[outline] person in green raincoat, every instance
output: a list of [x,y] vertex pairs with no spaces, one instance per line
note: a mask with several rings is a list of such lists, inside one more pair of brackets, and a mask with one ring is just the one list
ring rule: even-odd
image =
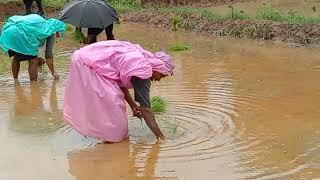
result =
[[35,14],[29,14],[31,15],[21,16],[16,15],[9,18],[4,25],[2,29],[2,33],[0,37],[0,46],[3,50],[3,51],[9,55],[9,57],[13,57],[12,64],[12,68],[13,78],[17,80],[20,67],[20,61],[28,60],[29,64],[28,70],[30,79],[32,81],[36,81],[38,77],[38,67],[41,62],[41,58],[38,57],[39,52],[39,48],[46,43],[46,61],[49,68],[54,78],[59,78],[59,76],[55,73],[53,65],[53,61],[52,50],[55,40],[55,36],[60,37],[66,30],[66,26],[63,22],[56,19],[45,19],[39,15]]

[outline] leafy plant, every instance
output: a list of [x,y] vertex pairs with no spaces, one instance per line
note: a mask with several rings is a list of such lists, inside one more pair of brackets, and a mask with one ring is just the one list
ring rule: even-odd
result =
[[81,30],[77,28],[76,28],[74,36],[76,41],[81,42],[79,43],[83,43],[85,41],[85,37]]
[[184,45],[186,44],[179,43],[177,44],[173,44],[175,45],[170,46],[169,50],[172,51],[177,51],[175,52],[181,51],[185,51],[190,49],[190,46]]
[[172,30],[175,31],[176,31],[181,27],[182,23],[182,18],[180,16],[176,15],[172,18]]
[[166,110],[167,104],[164,98],[158,96],[154,96],[151,101],[152,107],[153,112],[158,113],[164,112]]

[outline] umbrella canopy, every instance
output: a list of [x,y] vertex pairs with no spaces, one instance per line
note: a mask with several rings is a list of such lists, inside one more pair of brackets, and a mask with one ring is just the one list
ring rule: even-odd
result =
[[65,6],[63,10],[60,13],[60,20],[73,25],[77,27],[84,28],[99,28],[103,29],[109,25],[119,20],[116,11],[113,7],[103,0],[74,0]]

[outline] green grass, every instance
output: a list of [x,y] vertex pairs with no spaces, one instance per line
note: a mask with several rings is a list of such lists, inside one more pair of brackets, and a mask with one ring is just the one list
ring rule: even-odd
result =
[[206,9],[194,7],[176,7],[172,8],[166,7],[154,8],[150,7],[150,8],[146,10],[155,11],[157,11],[161,13],[171,13],[177,16],[182,17],[187,17],[193,15],[197,15],[201,17],[202,19],[211,20],[218,20],[222,19],[222,16]]
[[178,44],[171,45],[169,48],[170,51],[172,51],[176,52],[190,50],[191,49],[190,46],[186,45],[182,43],[176,43]]
[[[234,8],[235,7],[230,6],[228,15],[221,15],[209,10],[197,8],[185,7],[168,8],[168,7],[159,8],[158,11],[165,13],[170,13],[174,14],[174,17],[181,17],[186,17],[194,15],[199,16],[204,20],[209,21],[216,21],[230,19],[234,20],[255,19],[261,19],[274,21],[281,22],[287,22],[294,23],[301,26],[304,26],[320,22],[320,16],[314,16],[308,17],[303,15],[296,11],[290,11],[286,14],[282,13],[267,5],[264,5],[257,10],[256,16],[251,16],[243,10]],[[183,18],[178,20],[183,22]],[[173,23],[173,28],[175,29],[174,24]]]
[[8,56],[2,52],[0,52],[0,73],[1,75],[6,73],[10,72],[11,68],[11,61],[10,61]]
[[276,10],[269,5],[264,5],[258,9],[256,18],[258,19],[262,19],[275,21],[280,22],[289,22],[294,23],[301,26],[304,26],[320,22],[320,16],[307,17],[300,14],[296,11],[289,11],[287,14],[283,13],[280,12]]
[[[177,30],[181,26],[181,22],[186,18],[190,16],[197,16],[206,21],[216,21],[229,19],[236,20],[253,19],[257,19],[270,20],[279,22],[283,21],[297,24],[297,25],[304,26],[320,22],[320,16],[309,17],[302,15],[295,11],[291,11],[288,13],[282,13],[276,10],[269,5],[264,5],[257,9],[257,15],[255,16],[250,15],[243,10],[232,7],[234,6],[230,6],[227,15],[222,15],[210,10],[204,8],[194,7],[172,7],[150,6],[143,9],[140,4],[137,0],[111,0],[109,1],[121,14],[122,12],[143,10],[155,12],[156,11],[162,13],[169,13],[173,14],[172,30]],[[316,10],[313,6],[314,11]]]
[[173,137],[173,135],[179,134],[182,132],[179,132],[179,126],[180,124],[175,117],[169,114],[164,114],[166,115],[157,116],[157,120],[159,120],[160,125],[163,129],[164,128],[166,135]]
[[200,10],[200,17],[205,20],[210,21],[214,21],[221,20],[222,18],[222,16],[215,13],[211,11],[205,9],[201,9],[203,10]]
[[196,13],[200,11],[199,10],[198,8],[188,7],[174,7],[176,8],[163,7],[155,8],[149,7],[148,9],[152,11],[157,11],[163,13],[173,13],[177,15],[184,16],[188,16]]
[[[11,72],[11,59],[13,58],[9,58],[9,56],[3,53],[3,52],[0,48],[0,75],[2,75],[7,74]],[[27,70],[28,64],[28,62],[27,61],[23,61],[22,63],[21,61],[21,71],[23,71]]]
[[67,24],[67,32],[73,32],[75,28],[71,25],[69,24]]
[[265,6],[260,7],[257,12],[257,18],[259,19],[263,19],[275,21],[280,21],[284,20],[284,18],[282,14],[278,11],[274,9],[270,6],[265,5]]
[[[46,6],[54,7],[56,8],[60,8],[62,7],[71,0],[43,0],[43,4]],[[22,3],[22,0],[0,0],[0,3],[2,3],[15,2]]]
[[47,6],[59,8],[63,7],[64,5],[70,1],[71,0],[43,0],[43,4]]
[[183,21],[182,17],[178,16],[180,15],[175,15],[172,19],[172,28],[170,28],[174,31],[175,31],[179,30],[182,25]]
[[136,0],[108,0],[109,3],[116,9],[118,13],[122,13],[132,11],[136,11],[141,10],[142,7],[141,7],[140,3]]
[[82,32],[78,29],[76,29],[74,33],[74,37],[76,41],[80,43],[84,43],[85,39],[85,37],[83,33],[84,32]]
[[[11,66],[12,58],[11,58],[0,49],[0,75],[6,75],[4,74],[11,76]],[[68,63],[69,65],[70,59],[70,58],[66,56],[67,57],[56,57],[54,58],[55,68],[56,69],[62,68],[67,66]],[[28,69],[28,61],[22,61],[21,64],[21,70],[19,71],[27,71]],[[39,73],[50,71],[45,63],[43,66],[42,64],[42,71],[39,71]],[[59,51],[58,49],[62,47],[57,46],[57,52]]]
[[152,107],[153,112],[158,113],[164,112],[166,109],[167,104],[164,98],[158,96],[154,96],[151,101]]
[[233,6],[229,6],[230,11],[229,12],[227,15],[226,19],[231,19],[235,20],[240,19],[238,20],[250,19],[250,16],[243,11],[244,10],[234,8]]
[[[143,8],[138,0],[107,0],[120,14],[125,12],[134,11],[146,10],[147,11],[157,11],[161,13],[172,13],[174,18],[172,27],[174,31],[182,25],[178,23],[189,16],[197,16],[206,21],[216,21],[230,19],[234,20],[253,19],[261,19],[274,21],[281,22],[287,22],[294,23],[301,26],[304,26],[316,23],[320,23],[320,16],[314,16],[308,17],[303,15],[298,12],[294,11],[290,11],[289,13],[283,13],[276,10],[269,5],[264,5],[257,9],[256,16],[249,15],[243,10],[234,8],[233,6],[229,6],[227,15],[218,14],[212,10],[208,10],[204,8],[194,7],[170,7],[154,6],[150,6]],[[71,0],[43,0],[43,3],[48,6],[60,8]],[[5,2],[18,1],[20,0],[0,0],[0,2]],[[316,7],[310,7],[313,11],[317,11]],[[174,21],[179,19],[174,17],[181,17],[180,21]],[[192,24],[190,29],[194,28]],[[187,24],[189,23],[185,22]]]

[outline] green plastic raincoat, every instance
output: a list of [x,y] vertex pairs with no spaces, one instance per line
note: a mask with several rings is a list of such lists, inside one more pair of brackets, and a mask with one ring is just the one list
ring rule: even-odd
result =
[[2,28],[2,33],[0,37],[0,46],[6,53],[10,49],[21,54],[33,56],[37,56],[39,48],[43,45],[48,37],[58,32],[63,34],[66,30],[66,26],[63,22],[56,19],[49,19],[47,20],[40,16],[36,14],[30,14],[32,15],[20,16],[16,15],[9,18]]

